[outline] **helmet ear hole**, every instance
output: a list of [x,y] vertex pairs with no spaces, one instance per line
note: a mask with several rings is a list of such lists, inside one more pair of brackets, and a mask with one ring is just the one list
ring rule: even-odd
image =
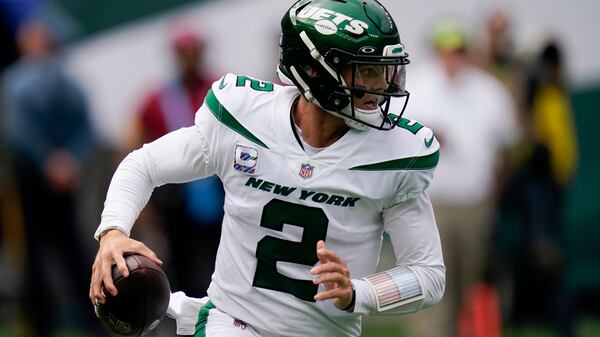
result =
[[329,98],[329,101],[332,102],[335,107],[340,110],[344,109],[349,103],[350,105],[350,100],[348,96],[337,93],[333,93]]
[[315,78],[320,76],[319,72],[316,68],[309,65],[305,65],[305,66],[301,68],[304,69],[305,73],[307,74],[309,78]]

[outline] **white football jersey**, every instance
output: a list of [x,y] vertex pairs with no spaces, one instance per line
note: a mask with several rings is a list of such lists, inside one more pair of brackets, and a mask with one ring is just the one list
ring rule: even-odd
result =
[[[207,293],[215,306],[228,314],[249,324],[266,335],[292,336],[358,336],[360,332],[360,315],[346,313],[333,307],[330,301],[316,303],[313,298],[322,289],[313,284],[309,270],[317,263],[316,244],[321,239],[347,263],[354,279],[373,274],[378,263],[384,228],[383,211],[391,206],[414,198],[424,192],[431,180],[439,155],[439,146],[431,130],[416,122],[404,119],[391,131],[366,130],[362,131],[351,129],[335,143],[311,156],[306,154],[295,132],[291,112],[292,106],[299,93],[295,87],[284,87],[242,76],[229,74],[214,83],[196,117],[195,123],[207,145],[206,174],[218,174],[223,183],[226,194],[222,233],[213,280]],[[419,214],[407,213],[403,216],[418,223]]]

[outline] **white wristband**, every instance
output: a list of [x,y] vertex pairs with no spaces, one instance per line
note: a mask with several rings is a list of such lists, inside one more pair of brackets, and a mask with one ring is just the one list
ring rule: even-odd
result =
[[352,283],[355,289],[355,295],[356,297],[355,302],[355,306],[353,312],[359,314],[368,315],[372,314],[372,308],[374,308],[376,303],[375,294],[371,289],[367,282],[361,279],[353,279]]
[[97,230],[94,236],[94,238],[98,241],[100,241],[100,239],[107,231],[115,229],[120,231],[124,234],[129,237],[130,235],[126,229],[120,226],[114,225],[110,225],[112,226],[100,226]]

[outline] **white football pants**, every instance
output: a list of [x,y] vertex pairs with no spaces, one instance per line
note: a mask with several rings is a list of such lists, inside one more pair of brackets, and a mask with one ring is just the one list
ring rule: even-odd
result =
[[230,316],[216,308],[210,302],[201,308],[196,327],[196,331],[194,337],[260,337],[260,335],[250,326],[245,323]]

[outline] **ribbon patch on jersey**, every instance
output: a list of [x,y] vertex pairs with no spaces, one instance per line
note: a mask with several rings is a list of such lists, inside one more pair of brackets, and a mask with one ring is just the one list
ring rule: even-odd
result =
[[236,144],[235,149],[235,154],[233,168],[236,170],[249,175],[253,175],[256,171],[257,162],[258,158],[258,151],[257,149]]
[[299,175],[304,178],[310,178],[312,175],[315,167],[307,163],[308,164],[301,164]]

